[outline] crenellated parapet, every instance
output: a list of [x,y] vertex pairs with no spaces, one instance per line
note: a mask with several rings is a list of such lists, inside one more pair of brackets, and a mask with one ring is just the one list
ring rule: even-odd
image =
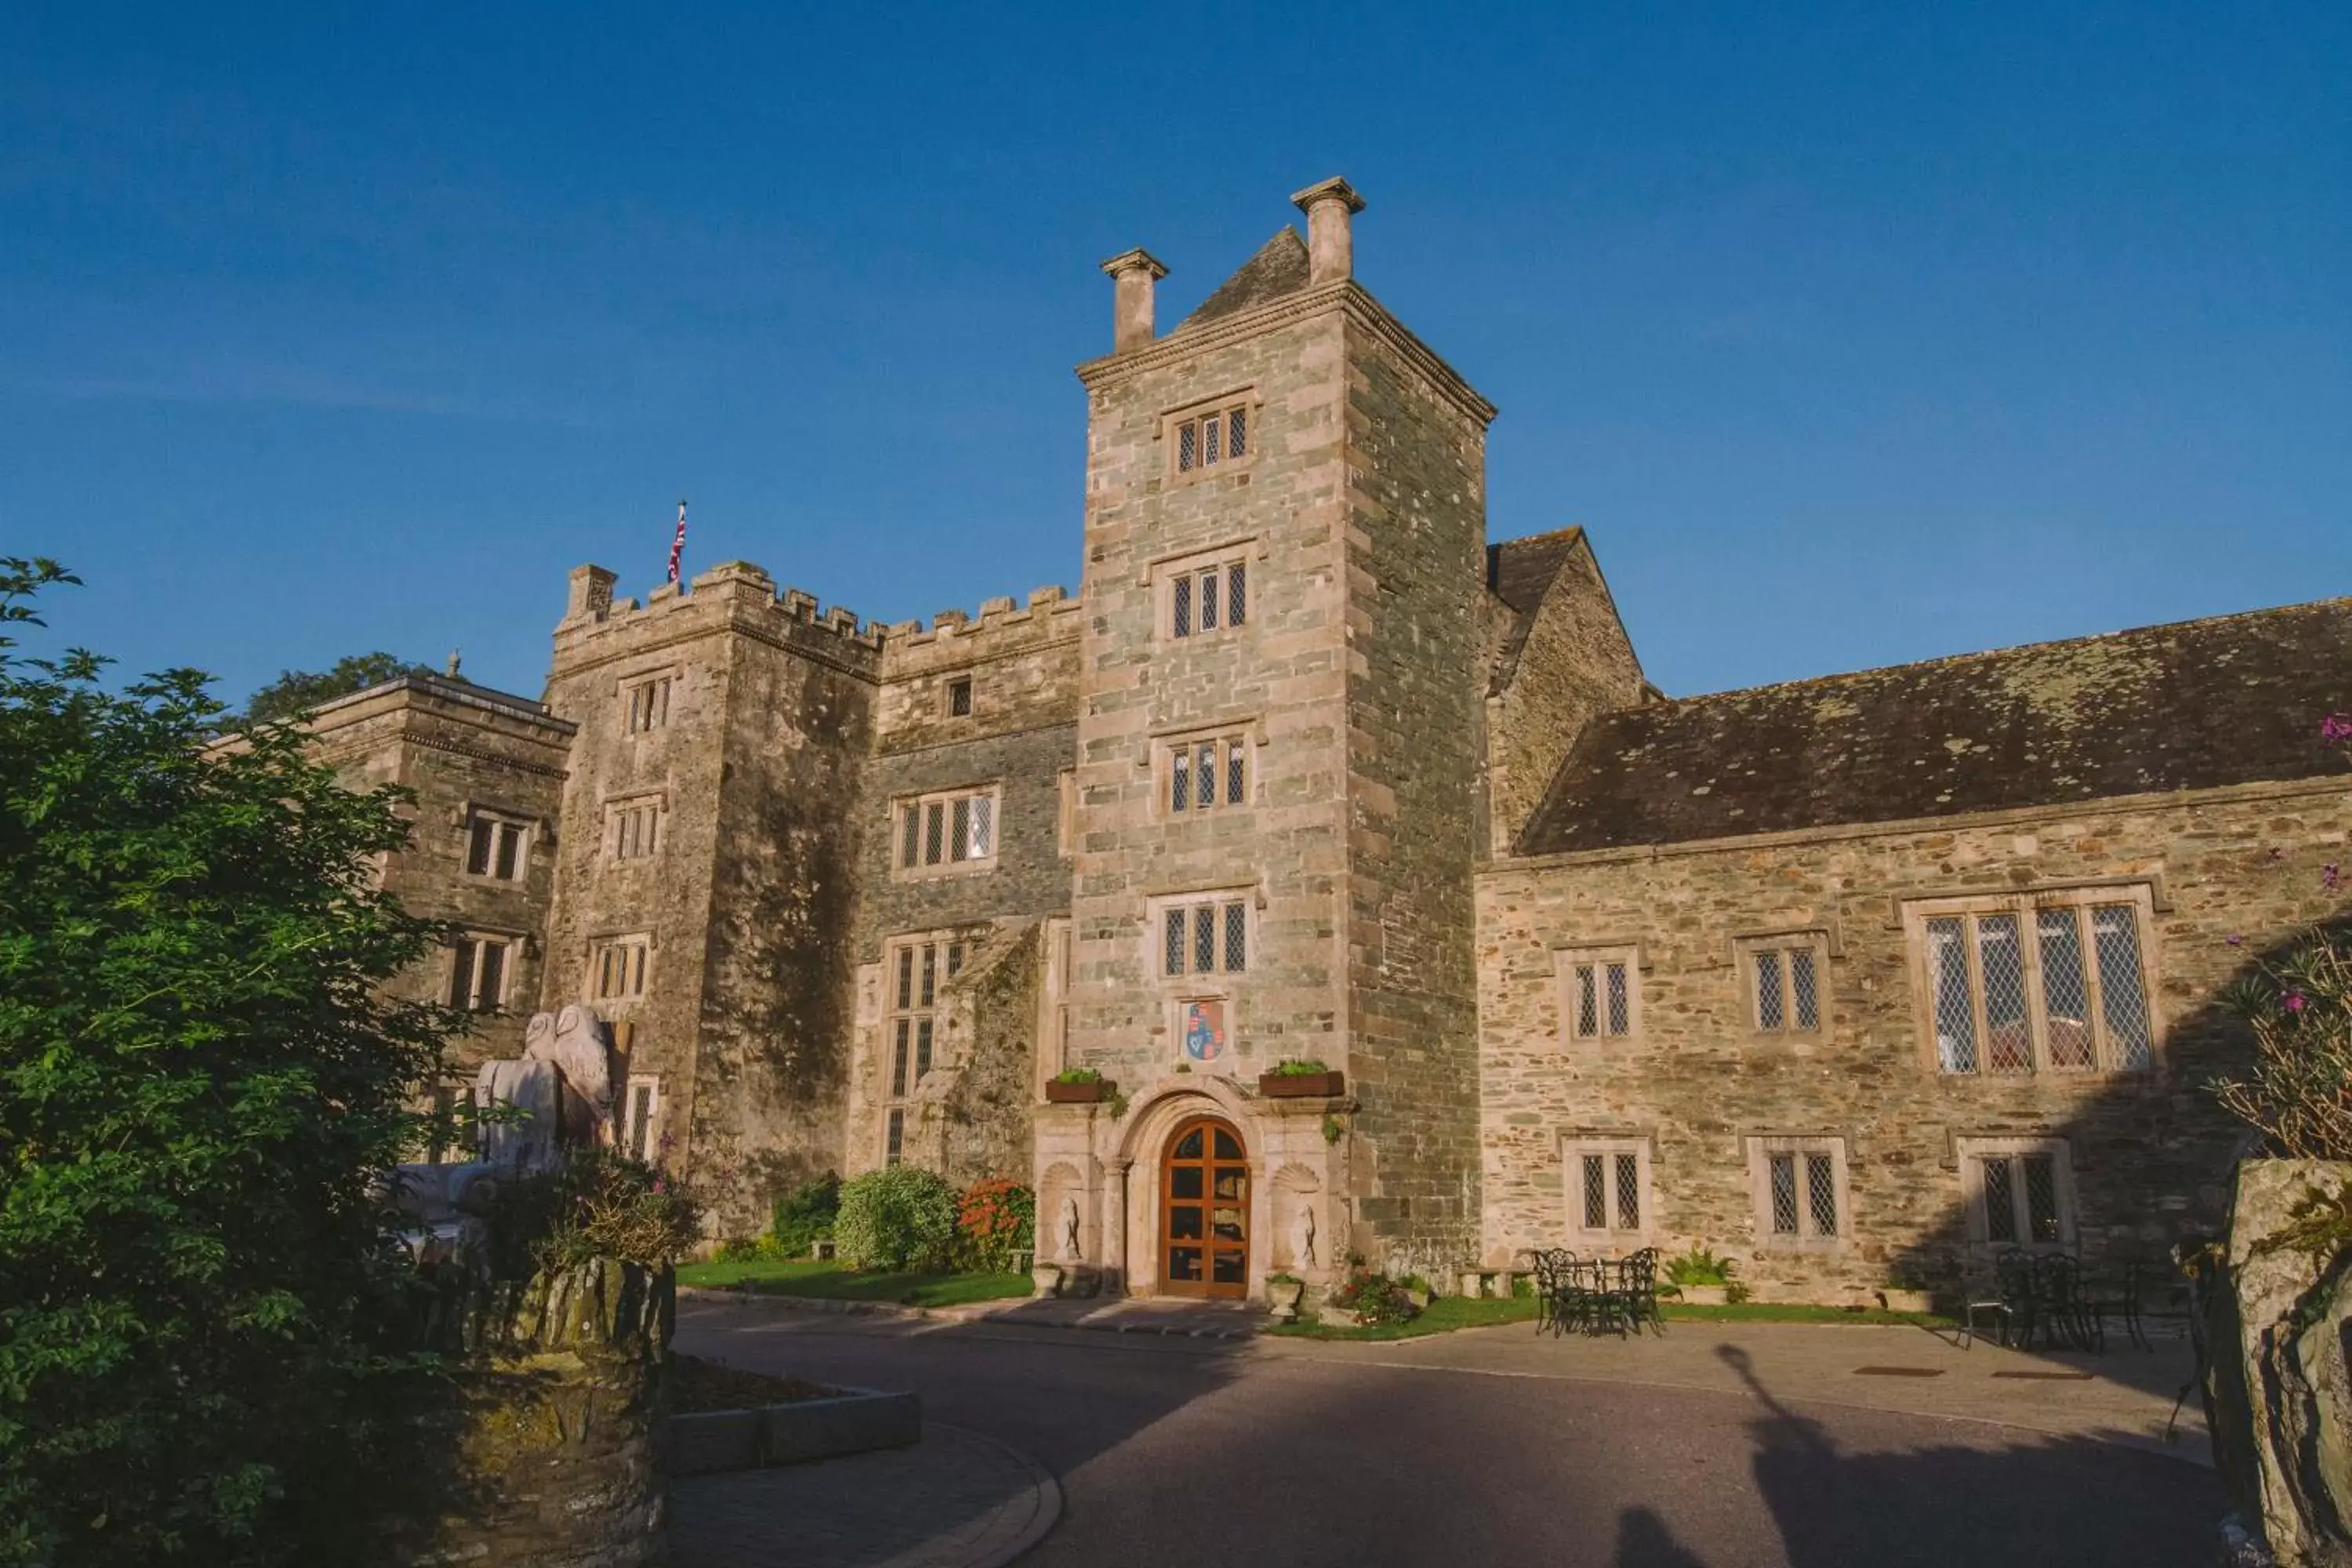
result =
[[897,679],[1031,653],[1048,643],[1078,636],[1082,603],[1056,584],[1034,589],[1024,603],[1007,595],[982,602],[976,618],[957,608],[937,612],[928,626],[917,619],[895,623],[881,628],[884,679]]
[[817,598],[795,587],[779,592],[766,571],[750,563],[733,562],[712,567],[684,586],[665,583],[639,600],[612,596],[614,574],[593,564],[575,568],[572,574],[566,616],[554,628],[554,658],[557,669],[574,669],[609,658],[635,657],[659,647],[726,632],[751,637],[871,679],[878,678],[884,632],[845,606],[824,607]]

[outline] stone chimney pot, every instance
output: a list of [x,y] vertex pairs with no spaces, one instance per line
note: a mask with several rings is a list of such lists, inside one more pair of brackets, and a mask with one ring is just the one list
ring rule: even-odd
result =
[[1100,268],[1115,280],[1114,353],[1148,345],[1154,338],[1154,283],[1168,275],[1168,268],[1139,247],[1103,261]]
[[1351,216],[1367,204],[1345,179],[1335,176],[1296,193],[1290,199],[1307,214],[1308,227],[1309,286],[1344,279],[1352,275]]

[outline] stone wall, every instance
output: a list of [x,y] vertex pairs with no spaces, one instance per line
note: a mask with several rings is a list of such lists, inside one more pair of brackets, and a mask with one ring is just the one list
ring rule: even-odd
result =
[[1356,1250],[1441,1276],[1474,1247],[1477,1236],[1476,1000],[1474,988],[1472,867],[1482,852],[1475,811],[1484,689],[1478,654],[1485,565],[1484,432],[1492,410],[1364,296],[1350,297],[1347,330],[1346,730],[1348,831],[1345,934],[1349,967],[1347,1073],[1361,1107],[1354,1121]]
[[[552,897],[562,781],[573,728],[536,703],[441,677],[409,676],[322,706],[310,722],[313,760],[331,767],[354,790],[394,783],[415,792],[409,845],[385,858],[380,883],[413,914],[516,939],[505,1010],[477,1015],[473,1031],[452,1042],[449,1078],[468,1081],[480,1060],[520,1056],[523,1026],[540,994],[545,916]],[[479,808],[526,826],[518,879],[508,880],[467,873],[471,815]],[[441,951],[387,988],[407,998],[446,1002],[451,990],[451,958]]]
[[[1498,1266],[1528,1246],[1592,1246],[1571,1235],[1560,1143],[1574,1132],[1629,1138],[1648,1151],[1652,1203],[1643,1240],[1674,1251],[1700,1243],[1738,1258],[1741,1276],[1765,1299],[1846,1300],[1903,1271],[1947,1285],[1988,1248],[1970,1240],[1956,1139],[2032,1136],[2063,1140],[2072,1163],[2083,1256],[2094,1268],[2124,1253],[2158,1258],[2180,1235],[2219,1228],[2237,1132],[2203,1085],[2242,1061],[2242,1037],[2211,1001],[2252,954],[2343,906],[2320,874],[2352,841],[2352,791],[2334,783],[2257,785],[2025,812],[1625,850],[1588,851],[1493,866],[1478,878],[1486,1259]],[[2147,899],[2158,1047],[2153,1073],[1997,1078],[1940,1073],[1922,998],[1927,986],[1903,927],[1904,900],[2087,886]],[[1790,1254],[1761,1246],[1744,1140],[1776,1133],[1843,1138],[1849,1191],[1849,1232],[1833,1249]],[[1807,1038],[1756,1032],[1735,945],[1742,936],[1816,931],[1826,945],[1822,1033]],[[1557,949],[1601,944],[1638,948],[1640,1026],[1632,1042],[1563,1045]]]
[[[591,954],[613,936],[649,934],[653,955],[645,995],[598,1000],[613,1021],[631,1074],[658,1077],[660,1099],[652,1143],[676,1170],[721,1184],[714,1222],[730,1234],[761,1229],[774,1194],[839,1163],[845,1099],[863,763],[870,748],[880,638],[796,591],[780,595],[759,568],[731,563],[696,577],[688,592],[658,587],[643,605],[610,599],[611,575],[591,567],[574,573],[571,611],[557,628],[549,702],[580,727],[564,797],[562,860],[551,921],[544,1006],[589,996]],[[657,853],[626,860],[615,855],[614,807],[649,801],[661,812]],[[666,721],[636,733],[628,729],[629,689],[656,678],[670,680]]]

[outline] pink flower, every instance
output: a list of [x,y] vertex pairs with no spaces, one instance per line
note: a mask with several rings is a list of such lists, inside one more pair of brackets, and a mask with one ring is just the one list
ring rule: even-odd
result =
[[2328,890],[2336,890],[2340,881],[2339,865],[2336,863],[2328,863],[2322,868],[2321,878],[2323,888]]
[[2301,992],[2290,990],[2284,996],[2283,1004],[2286,1010],[2292,1014],[2299,1014],[2308,1006],[2307,999]]
[[2324,740],[2334,742],[2352,741],[2352,715],[2339,713],[2327,716],[2322,721],[2321,733]]
[[656,1194],[663,1194],[666,1191],[666,1181],[657,1176],[652,1184],[652,1192]]
[[2232,933],[2227,939],[2228,945],[2234,947],[2242,946],[2245,938],[2241,933]]

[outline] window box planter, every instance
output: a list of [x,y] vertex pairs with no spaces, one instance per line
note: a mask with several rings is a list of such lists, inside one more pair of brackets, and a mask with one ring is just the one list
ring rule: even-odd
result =
[[1728,1287],[1725,1285],[1684,1285],[1676,1288],[1681,1304],[1695,1306],[1723,1306],[1728,1304]]
[[1265,1098],[1337,1098],[1344,1093],[1344,1073],[1336,1069],[1317,1073],[1283,1075],[1271,1073],[1261,1074],[1258,1089]]
[[1108,1079],[1091,1081],[1076,1082],[1048,1081],[1045,1087],[1045,1097],[1048,1103],[1066,1104],[1096,1103],[1109,1100],[1116,1093],[1116,1084]]

